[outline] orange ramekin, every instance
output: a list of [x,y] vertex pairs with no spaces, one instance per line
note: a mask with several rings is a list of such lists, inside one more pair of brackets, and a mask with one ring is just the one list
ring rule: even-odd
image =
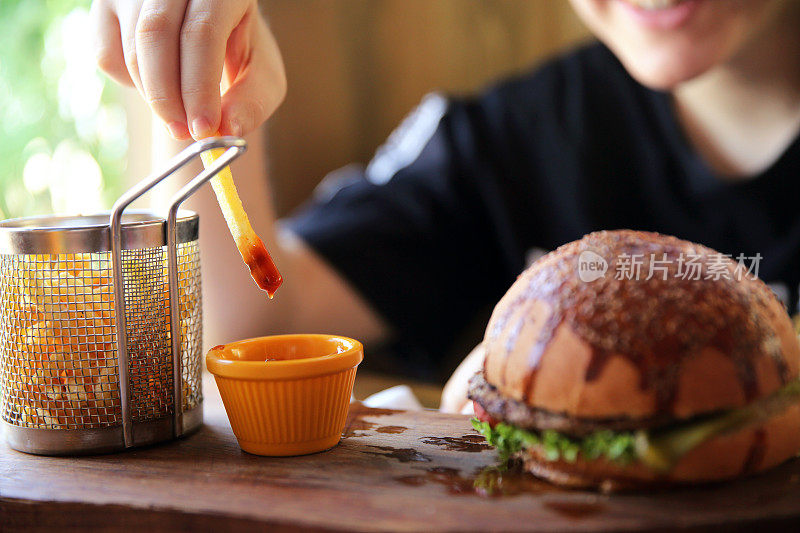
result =
[[363,359],[363,346],[357,341],[346,337],[317,334],[299,334],[262,337],[231,343],[211,349],[206,356],[207,369],[214,375],[233,431],[242,449],[252,454],[274,456],[302,455],[322,451],[334,446],[339,442],[346,419],[357,367]]

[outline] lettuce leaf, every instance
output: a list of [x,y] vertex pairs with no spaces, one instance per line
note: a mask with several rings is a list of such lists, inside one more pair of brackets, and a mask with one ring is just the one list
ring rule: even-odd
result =
[[734,433],[745,428],[761,424],[780,413],[800,400],[800,380],[793,380],[767,397],[762,398],[742,407],[722,412],[714,416],[688,421],[662,431],[656,430],[648,432],[640,430],[636,437],[636,452],[639,460],[655,470],[668,471],[687,453],[704,442],[718,435]]
[[551,461],[562,460],[573,462],[580,456],[589,460],[602,458],[621,464],[639,461],[656,471],[668,471],[687,453],[704,442],[720,434],[731,433],[763,423],[800,400],[800,380],[795,379],[770,395],[740,408],[724,411],[712,416],[701,417],[677,423],[665,428],[647,431],[627,432],[616,432],[609,430],[600,430],[582,438],[571,437],[552,430],[540,431],[527,431],[505,423],[498,424],[493,428],[486,422],[473,418],[472,426],[486,438],[487,442],[497,448],[501,463],[506,464],[516,453],[533,446],[541,446],[546,459]]
[[553,430],[547,430],[540,432],[523,430],[509,424],[501,423],[492,428],[489,423],[473,418],[471,422],[474,428],[486,438],[487,442],[498,450],[500,462],[505,464],[517,453],[529,447],[540,446],[546,459],[550,461],[562,460],[573,462],[580,456],[590,460],[601,458],[626,465],[636,458],[634,433],[628,432],[615,432],[608,430],[597,431],[584,438],[573,438]]

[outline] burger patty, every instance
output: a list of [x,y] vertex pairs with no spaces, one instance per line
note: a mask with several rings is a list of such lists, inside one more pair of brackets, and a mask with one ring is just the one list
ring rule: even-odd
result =
[[468,398],[476,402],[493,418],[527,430],[553,430],[576,437],[583,437],[599,430],[626,431],[664,426],[675,420],[671,416],[665,415],[643,418],[618,417],[614,418],[576,418],[563,413],[559,413],[529,406],[522,402],[505,396],[486,380],[481,370],[471,378],[469,385]]

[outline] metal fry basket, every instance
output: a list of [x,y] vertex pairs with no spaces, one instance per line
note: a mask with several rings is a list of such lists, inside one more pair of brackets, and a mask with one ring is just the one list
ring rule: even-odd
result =
[[[185,435],[202,425],[202,312],[198,215],[179,209],[181,203],[246,149],[243,139],[225,137],[198,141],[172,159],[163,173],[148,177],[123,195],[114,206],[110,215],[23,218],[0,222],[0,416],[7,441],[12,448],[29,453],[59,455],[109,452],[169,440]],[[224,147],[224,154],[177,192],[171,200],[167,219],[142,211],[125,212],[128,205],[204,151]]]

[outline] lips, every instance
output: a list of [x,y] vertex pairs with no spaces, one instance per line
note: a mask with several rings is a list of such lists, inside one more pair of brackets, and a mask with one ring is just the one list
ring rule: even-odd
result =
[[647,10],[652,10],[665,9],[677,6],[679,4],[684,2],[686,0],[623,0],[627,3],[639,8]]
[[705,0],[614,0],[623,7],[625,12],[638,24],[649,29],[662,30],[672,30],[677,29],[688,22],[697,9]]

